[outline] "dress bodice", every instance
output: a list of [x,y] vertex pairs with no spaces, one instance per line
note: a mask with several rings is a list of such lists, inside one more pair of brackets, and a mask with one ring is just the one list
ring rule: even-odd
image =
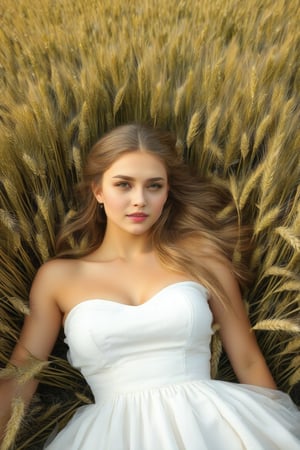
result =
[[67,316],[64,327],[67,343],[69,347],[68,357],[71,364],[80,370],[92,389],[96,401],[113,394],[163,384],[172,381],[176,382],[210,378],[210,343],[212,332],[212,315],[207,302],[207,291],[203,286],[193,281],[176,282],[166,287],[140,306],[132,306],[104,299],[91,299],[76,305]]

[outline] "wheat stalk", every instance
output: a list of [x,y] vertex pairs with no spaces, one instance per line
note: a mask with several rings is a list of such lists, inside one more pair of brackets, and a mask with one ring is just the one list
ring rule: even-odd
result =
[[14,441],[21,424],[24,414],[24,403],[21,398],[18,397],[13,400],[12,405],[12,413],[7,425],[7,432],[5,436],[1,445],[1,450],[9,450]]
[[115,97],[113,107],[113,115],[116,116],[116,115],[119,110],[124,99],[128,83],[127,84],[127,80],[123,85],[118,91]]
[[241,138],[240,148],[241,154],[243,158],[244,159],[245,159],[249,152],[249,139],[246,133],[244,131]]
[[218,122],[221,111],[221,107],[218,105],[209,116],[207,120],[207,123],[205,131],[204,140],[204,149],[208,148],[211,144],[214,134],[216,130],[216,126]]
[[295,277],[295,273],[294,272],[283,267],[277,266],[271,266],[263,273],[263,277],[274,276],[285,277],[289,278],[293,278]]
[[280,206],[275,206],[275,207],[268,211],[262,215],[259,216],[256,221],[254,227],[254,233],[257,234],[261,232],[266,228],[271,226],[276,220],[280,212]]
[[300,289],[300,281],[294,280],[290,281],[287,281],[281,284],[276,290],[276,292],[289,291],[294,291],[298,292]]
[[283,349],[282,353],[285,354],[285,353],[288,354],[293,353],[298,354],[299,350],[300,342],[300,338],[296,338],[293,340],[289,341],[285,348]]
[[251,192],[256,188],[260,178],[261,178],[263,171],[264,167],[261,163],[257,168],[251,172],[248,178],[246,178],[245,183],[240,195],[239,200],[239,205],[240,209],[243,209],[248,199]]
[[187,134],[186,140],[188,148],[189,147],[191,147],[193,143],[199,132],[200,121],[201,117],[200,111],[195,111],[197,112],[194,112],[191,118],[188,129]]
[[9,297],[7,300],[11,303],[14,309],[24,315],[28,315],[29,313],[29,308],[25,302],[21,298],[13,297]]
[[289,378],[289,384],[292,386],[298,384],[300,380],[300,366]]
[[177,89],[175,97],[174,110],[175,117],[177,117],[178,116],[181,109],[182,109],[182,105],[184,100],[184,95],[186,88],[186,84],[184,84]]
[[297,324],[289,320],[285,319],[267,319],[259,322],[255,324],[252,328],[254,330],[261,330],[280,331],[284,331],[290,333],[299,333],[300,331],[300,325]]
[[219,363],[222,352],[222,343],[220,337],[217,332],[215,333],[212,339],[211,344],[211,352],[212,356],[211,361],[211,375],[213,379],[217,376]]
[[275,229],[275,233],[279,234],[298,254],[300,251],[300,239],[295,234],[293,231],[286,227],[278,227]]
[[259,125],[256,131],[255,140],[254,139],[253,149],[254,153],[258,148],[259,146],[262,142],[265,137],[267,131],[272,121],[272,118],[270,114],[266,115]]
[[150,114],[154,121],[155,126],[157,123],[157,118],[161,102],[162,93],[163,89],[163,86],[161,81],[159,81],[156,85],[153,91],[153,94],[150,105]]

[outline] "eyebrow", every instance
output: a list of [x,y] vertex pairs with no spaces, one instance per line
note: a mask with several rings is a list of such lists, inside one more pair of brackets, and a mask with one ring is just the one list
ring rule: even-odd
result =
[[[133,181],[135,180],[134,177],[127,176],[125,175],[120,175],[122,174],[111,177],[113,178],[118,178],[123,179],[129,181]],[[164,181],[166,180],[162,177],[153,177],[148,179],[146,180],[148,181],[152,181],[150,182],[157,181]]]

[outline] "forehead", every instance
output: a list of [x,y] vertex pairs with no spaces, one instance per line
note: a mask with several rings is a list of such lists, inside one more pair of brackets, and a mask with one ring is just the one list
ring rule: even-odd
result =
[[135,151],[137,152],[129,152],[124,154],[117,159],[108,169],[104,174],[109,176],[124,175],[136,178],[139,177],[143,177],[148,178],[160,176],[161,177],[167,177],[167,173],[166,168],[164,164],[159,157],[151,153],[145,152]]

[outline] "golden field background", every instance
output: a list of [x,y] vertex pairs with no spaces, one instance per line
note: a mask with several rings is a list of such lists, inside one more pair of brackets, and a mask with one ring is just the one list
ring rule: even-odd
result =
[[[28,303],[30,284],[38,266],[53,255],[54,237],[60,220],[73,204],[72,188],[80,177],[82,162],[91,145],[106,131],[116,125],[134,121],[142,121],[174,131],[185,158],[203,174],[213,174],[228,182],[242,221],[253,224],[255,248],[248,268],[256,275],[252,288],[243,293],[258,340],[278,385],[300,405],[300,201],[300,140],[299,125],[300,113],[300,54],[299,1],[269,0],[226,0],[178,1],[166,0],[122,1],[70,0],[2,0],[0,7],[0,297],[0,359],[4,365],[17,338]],[[65,362],[65,348],[61,335],[48,366],[34,360],[28,369],[17,375],[22,383],[28,376],[40,376],[42,383],[31,412],[27,415],[16,442],[16,449],[39,449],[57,421],[61,427],[80,404],[91,401],[90,393],[80,376]],[[212,371],[214,376],[230,380],[235,379],[216,337],[213,343]],[[22,405],[17,399],[4,448],[10,449],[23,414]],[[8,368],[0,373],[7,375]]]

